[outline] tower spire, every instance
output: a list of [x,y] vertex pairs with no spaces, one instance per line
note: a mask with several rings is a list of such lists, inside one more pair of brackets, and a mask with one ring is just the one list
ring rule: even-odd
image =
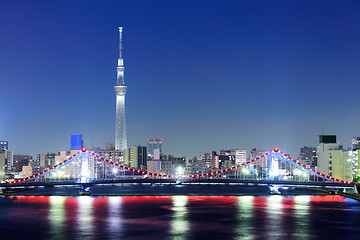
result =
[[119,27],[119,58],[122,58],[122,35],[123,27]]
[[124,81],[124,73],[125,69],[123,60],[122,55],[122,35],[123,27],[119,27],[119,56],[117,70],[116,68],[117,74],[117,83],[114,87],[115,92],[116,96],[116,118],[115,141],[115,149],[122,151],[127,148],[126,128],[125,111],[125,96],[127,91],[127,87]]

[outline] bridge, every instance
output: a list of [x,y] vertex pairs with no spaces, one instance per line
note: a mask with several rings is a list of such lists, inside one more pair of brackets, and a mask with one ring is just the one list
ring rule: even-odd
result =
[[[104,184],[177,184],[192,185],[197,184],[212,185],[216,184],[254,186],[268,186],[271,191],[277,192],[279,187],[293,187],[331,189],[354,189],[355,183],[338,179],[332,177],[317,171],[295,160],[276,148],[261,155],[242,163],[227,168],[186,175],[181,173],[171,175],[167,174],[149,172],[131,167],[124,164],[107,159],[94,152],[84,149],[52,167],[31,176],[6,183],[0,184],[1,189],[9,189],[44,186],[46,187],[60,185],[64,185],[81,186],[83,190],[95,185]],[[56,171],[72,171],[78,177],[72,178],[56,177]],[[111,179],[106,179],[105,167],[114,169],[113,176]],[[95,174],[98,164],[102,164],[104,173],[102,178]]]

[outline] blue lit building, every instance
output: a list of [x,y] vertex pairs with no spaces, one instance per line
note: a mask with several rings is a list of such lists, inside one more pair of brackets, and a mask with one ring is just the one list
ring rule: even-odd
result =
[[76,135],[71,135],[71,150],[81,150],[83,146],[83,144],[82,135],[80,134]]

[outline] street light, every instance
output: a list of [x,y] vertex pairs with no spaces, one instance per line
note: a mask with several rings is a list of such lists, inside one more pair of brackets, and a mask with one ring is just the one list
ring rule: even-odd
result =
[[115,177],[115,175],[116,175],[118,170],[115,168],[112,170],[113,174],[113,181]]
[[183,169],[180,165],[177,169],[177,173],[180,178],[182,177],[183,173]]

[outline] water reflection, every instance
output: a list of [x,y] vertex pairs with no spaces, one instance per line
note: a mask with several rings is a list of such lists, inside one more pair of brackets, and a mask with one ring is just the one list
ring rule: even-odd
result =
[[82,197],[78,197],[78,214],[77,218],[78,224],[78,234],[79,234],[81,238],[93,239],[94,237],[94,230],[93,209],[93,205],[92,207],[93,202],[93,198],[88,196],[80,196]]
[[309,234],[310,229],[309,222],[309,212],[310,196],[296,196],[295,198],[294,196],[295,214],[295,222],[296,228],[295,235],[297,239],[309,239],[310,235]]
[[110,239],[119,239],[121,236],[122,230],[123,232],[122,225],[123,221],[121,209],[122,199],[121,197],[109,197],[108,206],[108,220],[107,218],[108,231]]
[[338,196],[263,196],[243,196],[235,197],[213,196],[184,196],[162,197],[141,196],[135,197],[91,197],[87,196],[77,197],[19,197],[15,199],[9,198],[0,198],[0,232],[1,240],[8,239],[26,239],[30,237],[41,239],[168,239],[282,239],[309,239],[313,238],[336,239],[341,239],[345,230],[347,239],[357,239],[360,233],[359,225],[360,219],[360,203]]
[[253,220],[253,205],[254,197],[252,196],[242,196],[238,197],[238,214],[237,219],[238,217],[237,235],[238,239],[246,239],[250,240],[255,238],[253,231],[254,231]]
[[274,195],[267,198],[267,210],[266,208],[267,215],[267,221],[266,219],[267,232],[266,234],[268,239],[285,239],[284,231],[282,231],[283,206],[282,201],[283,197],[281,196]]
[[65,208],[64,203],[65,205],[65,197],[59,196],[51,196],[49,197],[50,205],[49,214],[48,218],[50,222],[50,233],[51,239],[64,239],[64,234]]
[[173,203],[173,208],[172,206],[173,214],[171,222],[171,238],[180,240],[183,239],[187,239],[188,237],[189,227],[189,223],[187,218],[187,214],[188,215],[186,206],[188,202],[188,197],[186,196],[174,196],[172,197]]

